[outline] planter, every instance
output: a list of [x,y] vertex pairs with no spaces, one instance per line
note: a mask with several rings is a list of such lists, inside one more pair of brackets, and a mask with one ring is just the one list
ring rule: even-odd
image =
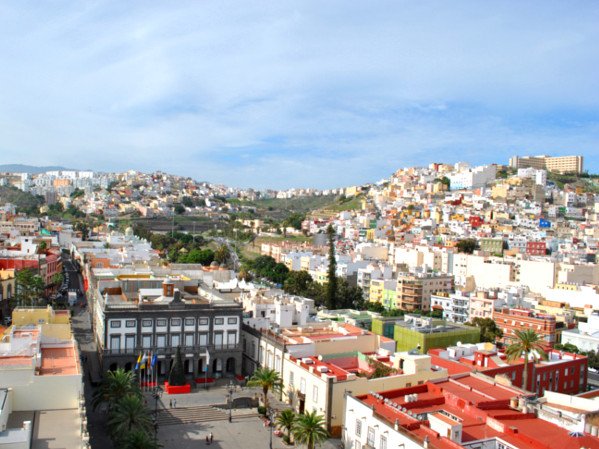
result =
[[191,385],[189,384],[184,385],[180,386],[172,386],[167,383],[169,382],[165,382],[164,387],[166,393],[170,395],[171,394],[183,394],[190,393],[191,391]]
[[211,383],[215,382],[215,379],[210,377],[206,378],[202,377],[200,378],[196,378],[195,381],[196,384],[200,384]]

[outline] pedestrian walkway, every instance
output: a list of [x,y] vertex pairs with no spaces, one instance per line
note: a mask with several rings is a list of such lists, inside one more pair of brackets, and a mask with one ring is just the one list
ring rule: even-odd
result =
[[214,421],[228,420],[228,415],[223,410],[210,406],[200,406],[196,407],[176,408],[158,410],[157,417],[158,426],[176,425]]

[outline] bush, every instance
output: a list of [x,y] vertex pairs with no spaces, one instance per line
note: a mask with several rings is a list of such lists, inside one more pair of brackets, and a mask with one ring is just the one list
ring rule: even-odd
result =
[[260,415],[266,415],[267,409],[266,411],[266,407],[263,406],[259,406],[258,405],[257,410]]

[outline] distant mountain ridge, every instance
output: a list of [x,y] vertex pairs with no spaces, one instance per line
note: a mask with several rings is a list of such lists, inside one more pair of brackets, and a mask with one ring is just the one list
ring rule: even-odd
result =
[[74,170],[76,169],[71,169],[60,166],[40,166],[42,167],[20,164],[4,164],[0,166],[0,172],[17,173],[30,173],[34,174],[43,173],[47,171],[68,170]]

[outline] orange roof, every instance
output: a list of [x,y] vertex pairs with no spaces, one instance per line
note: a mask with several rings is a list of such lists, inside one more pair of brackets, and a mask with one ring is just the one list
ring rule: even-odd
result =
[[9,356],[5,357],[0,357],[0,366],[31,366],[32,362],[30,356]]
[[40,375],[66,375],[79,373],[78,357],[76,349],[73,346],[65,348],[42,348],[42,363],[40,371]]

